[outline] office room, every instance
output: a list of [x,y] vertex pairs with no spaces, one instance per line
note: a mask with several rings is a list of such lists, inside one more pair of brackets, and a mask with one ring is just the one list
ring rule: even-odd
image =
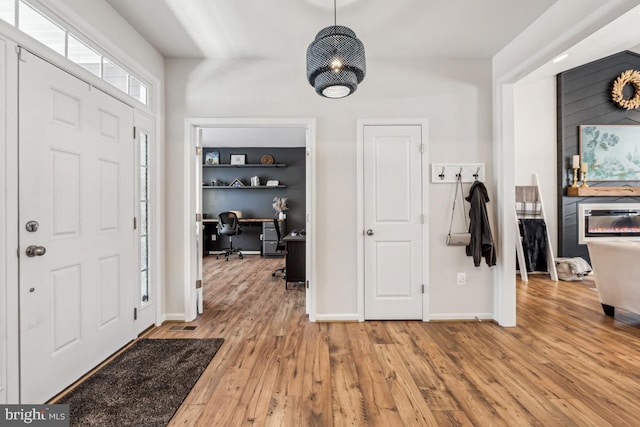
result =
[[[270,258],[274,267],[272,277],[278,279],[288,287],[295,285],[304,290],[305,257],[299,246],[288,242],[294,238],[300,239],[306,236],[305,226],[307,201],[306,166],[306,130],[301,127],[268,127],[264,126],[230,127],[211,127],[200,128],[198,145],[202,150],[196,150],[202,169],[195,172],[201,182],[201,198],[197,200],[197,211],[202,213],[202,242],[203,284],[210,283],[207,279],[215,268],[222,268],[213,260],[236,261],[225,267],[244,271],[250,267],[241,263],[254,263],[261,258]],[[297,268],[303,268],[303,275],[295,275],[296,265],[287,275],[287,260],[291,263],[296,255],[300,256]]]

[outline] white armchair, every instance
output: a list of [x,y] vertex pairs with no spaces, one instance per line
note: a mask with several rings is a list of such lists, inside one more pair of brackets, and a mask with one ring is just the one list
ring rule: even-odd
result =
[[604,313],[608,316],[614,316],[616,307],[617,308],[640,314],[640,287],[638,283],[640,276],[640,242],[622,241],[589,241],[587,244],[596,281],[597,289]]

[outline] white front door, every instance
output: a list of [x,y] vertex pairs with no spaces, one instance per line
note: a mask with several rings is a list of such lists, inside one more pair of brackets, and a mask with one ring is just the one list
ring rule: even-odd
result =
[[363,155],[364,221],[365,234],[364,241],[365,319],[423,319],[423,258],[422,137],[421,126],[383,126],[365,125],[363,132],[364,151]]
[[19,68],[19,164],[20,350],[21,403],[43,403],[135,337],[133,310],[135,305],[134,288],[137,284],[134,222],[134,174],[133,113],[132,108],[22,49]]

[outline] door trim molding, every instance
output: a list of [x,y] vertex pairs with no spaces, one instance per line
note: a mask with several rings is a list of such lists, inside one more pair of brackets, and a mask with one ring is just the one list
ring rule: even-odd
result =
[[196,212],[196,194],[195,167],[194,155],[196,146],[199,142],[198,133],[198,128],[213,127],[242,128],[247,127],[269,127],[273,128],[292,127],[306,129],[306,139],[305,146],[307,154],[306,160],[306,277],[310,285],[307,291],[307,313],[311,322],[316,322],[317,283],[316,278],[316,235],[315,230],[316,218],[316,118],[220,118],[185,118],[185,141],[183,153],[184,179],[183,185],[184,191],[183,231],[184,235],[183,244],[183,265],[182,274],[184,286],[184,321],[190,321],[196,318],[196,289],[192,284],[196,281],[197,270],[196,235],[192,231],[193,222]]
[[18,59],[16,54],[12,54],[17,46],[13,41],[0,35],[1,50],[4,61],[4,70],[0,70],[0,82],[5,83],[0,90],[0,110],[0,124],[4,125],[6,130],[0,136],[0,163],[4,168],[4,173],[0,175],[0,187],[6,189],[5,197],[0,198],[0,266],[0,293],[4,294],[4,299],[0,297],[0,323],[5,329],[5,343],[0,342],[0,358],[5,358],[4,366],[0,367],[0,381],[4,375],[6,383],[0,383],[0,404],[19,404],[20,392],[20,380],[19,375],[20,365],[19,314],[19,259],[16,252],[19,248],[18,227],[18,127]]
[[424,216],[424,223],[422,228],[423,238],[423,260],[422,272],[425,289],[423,296],[422,321],[429,321],[429,259],[429,215],[428,156],[428,120],[424,118],[380,119],[357,119],[356,170],[357,192],[357,224],[355,229],[357,246],[356,268],[357,276],[357,311],[358,321],[365,321],[364,245],[364,132],[364,126],[420,126],[422,143],[424,148],[421,155],[422,163],[422,209]]

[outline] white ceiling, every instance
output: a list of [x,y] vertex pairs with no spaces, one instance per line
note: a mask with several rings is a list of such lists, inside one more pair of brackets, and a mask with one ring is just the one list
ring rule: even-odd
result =
[[[301,56],[320,29],[334,24],[333,0],[105,0],[165,57],[244,58],[283,58]],[[556,1],[549,0],[337,0],[337,24],[351,27],[364,44],[368,58],[438,57],[465,58],[490,58]]]

